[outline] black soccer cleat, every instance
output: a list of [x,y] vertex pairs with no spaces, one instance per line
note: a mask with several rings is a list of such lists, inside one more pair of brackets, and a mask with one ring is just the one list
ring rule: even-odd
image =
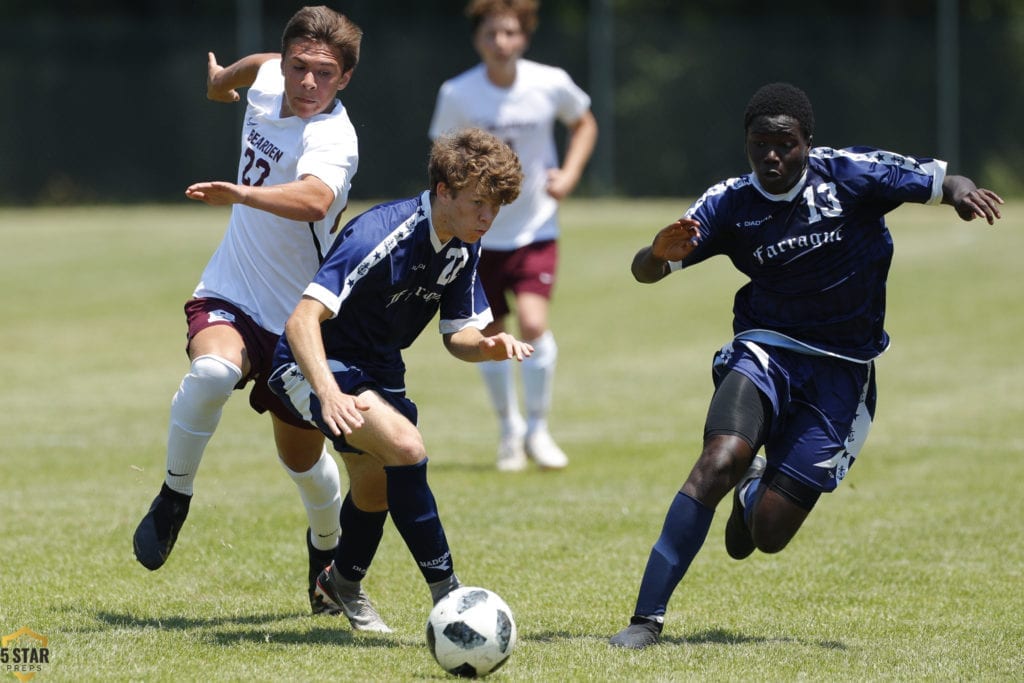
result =
[[164,483],[148,512],[136,528],[133,539],[134,554],[139,562],[149,570],[157,570],[164,564],[172,549],[188,513],[191,497],[172,490]]
[[658,643],[664,625],[658,620],[640,616],[632,616],[629,626],[610,638],[609,642],[611,646],[630,649],[643,649]]
[[309,561],[308,588],[308,593],[311,609],[313,615],[324,614],[335,616],[344,612],[340,607],[329,605],[316,591],[317,579],[321,572],[330,566],[333,559],[334,549],[328,550],[320,550],[312,544],[310,536],[311,532],[307,527],[306,536],[306,542]]
[[744,476],[734,489],[732,510],[725,528],[725,547],[730,557],[737,560],[742,560],[752,554],[756,547],[749,528],[744,517],[744,508],[740,499],[740,493],[746,484],[753,479],[761,477],[764,473],[767,461],[761,456],[755,456],[750,466]]

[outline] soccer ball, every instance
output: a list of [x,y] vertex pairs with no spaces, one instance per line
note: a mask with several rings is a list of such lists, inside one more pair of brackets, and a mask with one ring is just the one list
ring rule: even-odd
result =
[[434,606],[428,618],[426,633],[427,644],[436,661],[450,674],[463,677],[482,677],[492,672],[505,663],[515,647],[517,631],[511,610],[501,597],[486,588],[463,586],[452,591]]

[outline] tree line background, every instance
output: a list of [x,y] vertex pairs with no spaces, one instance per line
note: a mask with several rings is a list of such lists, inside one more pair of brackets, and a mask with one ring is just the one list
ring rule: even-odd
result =
[[[578,194],[585,196],[694,196],[717,180],[744,173],[742,113],[752,91],[768,81],[787,80],[802,86],[812,98],[818,123],[814,143],[835,146],[869,144],[912,155],[949,158],[959,171],[1008,196],[1024,191],[1022,116],[1024,107],[1024,4],[1016,0],[955,0],[957,41],[945,46],[936,27],[941,0],[862,0],[856,3],[786,0],[769,3],[740,0],[546,0],[528,58],[564,67],[592,97],[601,126],[599,148]],[[212,103],[205,98],[206,53],[212,50],[225,65],[250,50],[277,52],[284,23],[303,2],[264,0],[4,0],[0,7],[0,129],[5,139],[0,157],[0,205],[183,201],[183,188],[195,181],[235,178],[242,106]],[[461,0],[340,0],[326,3],[351,17],[364,31],[361,62],[349,87],[340,94],[359,133],[361,160],[352,192],[356,200],[412,195],[424,185],[428,126],[440,82],[477,63]],[[952,55],[959,76],[955,144],[939,139],[939,61]]]

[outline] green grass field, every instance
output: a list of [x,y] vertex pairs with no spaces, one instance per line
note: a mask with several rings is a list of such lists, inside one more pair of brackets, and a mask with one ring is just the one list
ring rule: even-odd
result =
[[[408,353],[410,389],[431,456],[430,475],[462,580],[499,591],[516,613],[520,645],[495,680],[563,681],[772,680],[1021,680],[1024,676],[1024,505],[1024,369],[1018,343],[1024,336],[1021,265],[1024,231],[1020,202],[1008,205],[1000,226],[961,223],[950,208],[902,207],[889,217],[897,248],[889,288],[890,351],[879,361],[879,414],[864,453],[841,488],[823,500],[785,552],[732,562],[721,544],[728,502],[718,510],[708,541],[672,600],[662,645],[639,653],[614,650],[605,644],[630,616],[643,567],[667,507],[697,454],[710,388],[710,355],[730,337],[731,299],[740,279],[722,258],[654,285],[635,284],[627,269],[633,253],[685,209],[687,201],[574,201],[564,207],[563,263],[552,317],[561,352],[552,429],[573,461],[567,472],[500,475],[492,468],[497,432],[476,369],[447,356],[432,326]],[[401,540],[390,524],[366,586],[395,634],[354,636],[344,620],[307,616],[303,511],[293,486],[276,461],[268,421],[250,412],[242,394],[231,400],[199,474],[191,514],[168,565],[152,574],[134,562],[130,535],[162,481],[168,402],[186,368],[182,306],[225,227],[226,211],[190,206],[0,211],[0,283],[3,293],[0,416],[0,636],[27,627],[48,638],[49,660],[35,680],[405,681],[446,679],[423,644],[429,595]],[[16,680],[2,662],[0,680]]]

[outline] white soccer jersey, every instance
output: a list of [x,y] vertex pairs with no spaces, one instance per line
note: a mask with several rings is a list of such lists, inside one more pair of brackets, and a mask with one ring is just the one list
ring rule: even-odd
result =
[[487,79],[485,67],[482,63],[443,83],[439,92],[429,132],[431,139],[453,130],[465,127],[479,127],[492,133],[507,142],[518,155],[523,168],[524,179],[520,195],[513,203],[502,207],[492,226],[482,240],[483,247],[490,250],[509,251],[537,241],[553,239],[558,236],[557,201],[546,192],[547,171],[560,165],[553,131],[556,120],[570,126],[578,121],[590,108],[590,97],[577,86],[563,69],[522,59],[517,62],[515,83],[509,88],[498,88]]
[[193,296],[225,299],[245,311],[264,329],[279,334],[334,239],[334,228],[347,202],[352,179],[358,166],[357,136],[343,105],[337,99],[331,112],[305,119],[296,116],[280,117],[284,86],[279,58],[263,63],[247,95],[248,104],[243,121],[237,183],[252,186],[268,186],[291,182],[305,175],[313,175],[330,187],[335,198],[324,220],[314,223],[291,220],[239,204],[233,204],[229,225],[223,240],[205,268]]

